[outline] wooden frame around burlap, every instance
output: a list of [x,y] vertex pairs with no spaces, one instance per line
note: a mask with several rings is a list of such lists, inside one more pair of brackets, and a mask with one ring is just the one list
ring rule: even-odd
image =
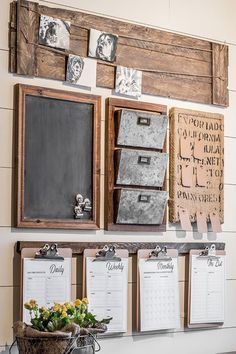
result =
[[[196,221],[196,212],[200,211],[206,214],[208,221],[210,212],[218,214],[222,224],[224,221],[224,116],[221,114],[196,111],[178,108],[172,108],[170,111],[170,136],[169,140],[170,144],[170,163],[169,190],[170,194],[169,207],[169,220],[174,223],[179,222],[179,208],[183,208],[189,211],[191,223]],[[206,187],[202,187],[196,186],[196,182],[192,187],[184,187],[181,182],[181,165],[188,163],[192,165],[194,172],[199,161],[192,156],[191,159],[183,159],[180,155],[180,149],[179,145],[181,136],[185,137],[187,136],[191,137],[191,148],[193,149],[194,140],[199,139],[204,141],[204,160],[202,161],[206,167],[207,174]]]

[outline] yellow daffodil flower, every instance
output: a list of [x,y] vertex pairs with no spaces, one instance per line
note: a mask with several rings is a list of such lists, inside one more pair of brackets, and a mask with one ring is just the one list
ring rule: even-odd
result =
[[27,301],[24,305],[24,308],[28,310],[31,310],[31,306]]
[[83,304],[88,304],[88,299],[87,298],[83,298],[82,301]]
[[74,302],[75,306],[78,307],[82,304],[82,301],[80,299],[76,299]]

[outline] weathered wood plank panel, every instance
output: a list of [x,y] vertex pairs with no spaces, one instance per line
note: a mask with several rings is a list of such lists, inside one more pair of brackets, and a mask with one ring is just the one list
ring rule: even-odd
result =
[[152,42],[153,41],[174,46],[186,47],[187,48],[198,49],[204,51],[211,51],[211,43],[207,41],[163,31],[152,28],[107,18],[75,11],[70,11],[68,10],[51,8],[44,6],[39,6],[40,13],[45,14],[51,16],[57,16],[65,20],[69,20],[73,23],[78,25],[86,29],[90,29],[92,24],[94,29],[115,33],[121,36],[125,36],[129,38],[140,39]]
[[38,64],[36,69],[35,76],[43,77],[46,78],[53,79],[57,78],[56,79],[64,82],[66,74],[65,72],[66,64],[66,57],[60,53],[53,52],[48,48],[44,48],[43,46],[39,46],[36,48],[37,64]]
[[9,71],[12,72],[16,72],[16,47],[17,41],[16,43],[17,37],[17,11],[16,2],[15,4],[14,2],[10,4],[10,13],[9,32]]
[[[25,75],[36,76],[65,81],[67,58],[70,53],[86,57],[88,53],[89,31],[92,28],[103,31],[117,34],[119,37],[117,49],[116,62],[112,65],[102,61],[98,61],[97,70],[97,86],[113,89],[115,85],[115,71],[117,65],[127,66],[143,71],[142,93],[193,101],[201,103],[228,106],[228,50],[227,46],[152,28],[93,15],[80,12],[43,6],[23,0],[18,0],[17,7],[17,43],[14,42],[14,31],[11,29],[10,42],[11,48],[9,62],[10,71]],[[70,51],[63,51],[43,46],[38,44],[38,31],[40,14],[71,21]],[[12,6],[12,18],[14,18],[14,6]]]
[[229,102],[228,101],[228,92],[227,88],[228,84],[228,78],[226,74],[227,73],[228,61],[228,47],[224,45],[213,43],[212,46],[213,52],[212,50],[213,62],[213,104],[223,105],[224,106],[228,106]]
[[205,78],[198,79],[194,77],[188,76],[179,77],[171,74],[167,75],[155,73],[151,73],[145,72],[143,75],[143,93],[151,94],[155,95],[156,94],[160,96],[185,100],[193,101],[201,103],[210,103],[211,99],[211,79]]
[[[38,11],[38,4],[36,3],[24,1],[20,0],[17,4],[17,74],[26,74],[30,76],[34,76],[37,66],[37,58],[35,54],[35,45],[38,41],[39,16]],[[21,6],[22,3],[25,6]]]

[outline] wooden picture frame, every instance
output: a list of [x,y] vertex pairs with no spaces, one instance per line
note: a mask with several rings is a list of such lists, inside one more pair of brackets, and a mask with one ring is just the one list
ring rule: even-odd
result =
[[[16,169],[16,178],[15,182],[16,198],[15,227],[29,228],[91,229],[98,229],[100,225],[100,137],[101,115],[101,97],[93,95],[58,90],[40,87],[16,84],[15,91]],[[81,193],[84,198],[90,198],[92,208],[90,212],[83,212],[82,218],[75,219],[74,213],[76,204],[75,196]]]
[[[122,109],[126,109],[146,113],[152,113],[160,115],[167,115],[167,107],[164,105],[142,102],[133,101],[124,99],[107,98],[106,103],[106,126],[105,167],[105,229],[109,231],[137,231],[144,232],[148,231],[153,232],[162,231],[166,231],[166,211],[165,209],[163,221],[160,225],[136,224],[119,224],[115,223],[114,218],[116,211],[117,204],[115,194],[117,186],[115,184],[115,177],[116,173],[115,168],[116,163],[115,159],[116,141],[117,137],[116,132],[117,119],[115,116],[115,112]],[[166,191],[166,173],[165,176],[162,188],[158,188],[161,190]],[[166,137],[161,152],[166,152]]]

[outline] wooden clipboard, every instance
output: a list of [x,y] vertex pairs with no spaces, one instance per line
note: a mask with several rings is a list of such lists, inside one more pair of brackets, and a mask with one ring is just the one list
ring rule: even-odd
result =
[[[111,262],[115,260],[113,259],[104,259],[97,261],[97,259],[96,254],[102,249],[86,249],[84,250],[83,263],[83,279],[82,296],[85,297],[87,296],[87,290],[86,292],[87,287],[86,280],[86,272],[87,274],[86,265],[86,259],[89,257],[94,257],[97,262],[97,263],[106,262]],[[121,330],[109,331],[105,333],[106,336],[112,334],[119,334],[125,333],[128,329],[128,278],[127,281],[127,297],[126,301],[127,307],[126,312],[127,310],[126,321],[126,330]],[[129,254],[128,250],[120,249],[116,249],[115,252],[115,257],[119,257],[119,260],[115,261],[116,262],[120,262],[120,260],[125,258],[128,259]],[[88,300],[89,302],[89,297]]]
[[[212,328],[222,326],[224,322],[218,322],[204,323],[192,324],[190,323],[191,309],[191,284],[192,264],[192,256],[195,255],[201,255],[199,254],[203,251],[199,249],[198,250],[196,249],[194,250],[190,250],[189,255],[189,273],[188,292],[188,305],[187,324],[188,328]],[[227,253],[223,250],[216,250],[215,253],[216,256],[225,256],[226,254]]]
[[[20,318],[22,321],[23,317],[23,285],[24,287],[23,281],[24,275],[23,277],[24,267],[24,259],[30,258],[34,258],[37,251],[38,253],[39,249],[40,248],[23,248],[21,251],[21,260],[20,267],[21,265],[20,278]],[[58,251],[59,255],[65,258],[72,258],[72,249],[68,248],[58,248]],[[46,261],[48,260],[44,260],[42,261]]]
[[[151,250],[149,249],[141,249],[143,250],[138,250],[137,255],[137,304],[136,315],[137,313],[136,319],[136,323],[137,331],[140,331],[141,327],[140,305],[140,280],[139,261],[141,259],[149,259],[149,257]],[[167,249],[166,257],[177,258],[178,256],[178,250],[176,249]],[[159,261],[157,257],[156,261]]]

